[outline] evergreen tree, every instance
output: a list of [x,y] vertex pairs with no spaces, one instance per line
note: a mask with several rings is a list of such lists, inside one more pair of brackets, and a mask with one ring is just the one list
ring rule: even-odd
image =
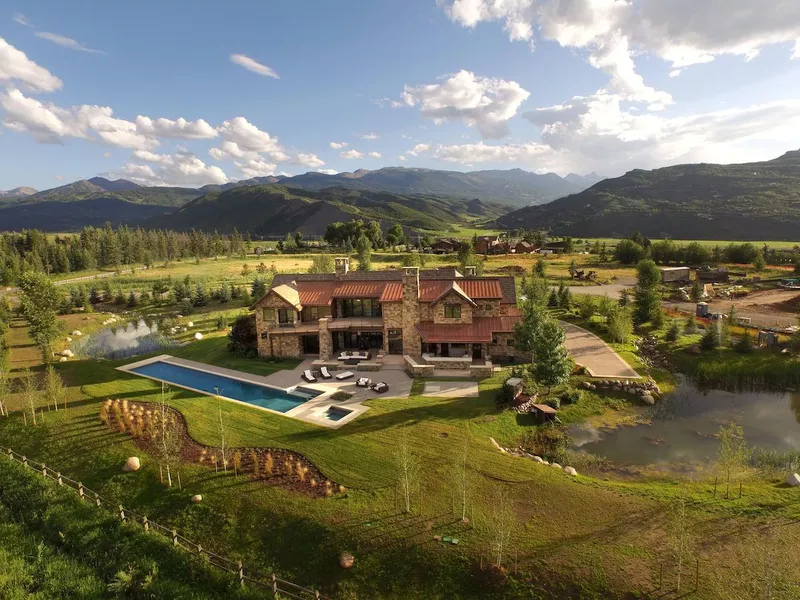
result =
[[610,312],[607,323],[608,332],[612,340],[617,343],[627,343],[633,332],[633,321],[631,311],[629,307],[617,306]]
[[202,283],[198,283],[196,287],[193,300],[194,306],[200,307],[205,306],[208,302],[208,296],[205,287]]
[[698,329],[696,319],[694,315],[689,315],[686,320],[684,328],[684,332],[691,335],[697,333]]
[[232,296],[230,284],[226,281],[223,281],[219,293],[219,301],[224,304],[230,301]]
[[677,321],[673,319],[670,324],[670,325],[665,334],[665,340],[671,342],[677,341],[680,335],[680,328]]
[[717,327],[713,323],[709,325],[701,339],[701,345],[702,349],[710,351],[716,349],[719,345],[719,337]]
[[559,303],[560,307],[568,311],[572,309],[574,303],[571,290],[568,286],[564,286],[563,291],[559,289]]
[[251,288],[251,297],[257,300],[261,298],[266,294],[267,290],[267,285],[264,279],[260,277],[256,277],[253,281]]
[[558,292],[556,289],[551,289],[550,294],[548,300],[548,306],[552,308],[556,308],[560,306],[560,302]]
[[753,340],[752,336],[749,331],[750,330],[745,329],[743,335],[739,337],[734,347],[735,351],[739,353],[746,354],[753,352],[754,348]]
[[546,264],[543,258],[539,257],[537,260],[534,267],[534,276],[539,277],[543,279],[546,277]]
[[698,279],[694,279],[693,283],[690,296],[691,296],[692,301],[696,303],[700,301],[702,297],[702,289]]
[[138,304],[138,300],[134,291],[130,291],[127,301],[127,306],[130,308],[136,307]]
[[660,296],[658,290],[658,286],[660,282],[660,273],[654,261],[647,259],[639,262],[637,266],[637,285],[634,294],[634,321],[638,324],[642,324],[658,317],[656,313],[661,311],[660,301]]
[[564,331],[558,322],[549,318],[542,322],[536,337],[534,350],[535,360],[533,367],[535,377],[538,382],[548,388],[548,395],[554,386],[561,385],[568,380],[574,365],[573,361],[566,349],[564,344],[566,336]]

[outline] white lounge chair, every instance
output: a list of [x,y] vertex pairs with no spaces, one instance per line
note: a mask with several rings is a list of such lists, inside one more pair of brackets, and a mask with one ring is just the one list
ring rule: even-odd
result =
[[371,382],[372,381],[368,378],[366,377],[362,377],[357,380],[356,386],[360,387],[364,387],[366,388],[370,386]]
[[323,379],[331,379],[332,377],[326,366],[322,366],[320,370],[320,373]]
[[305,369],[302,375],[303,379],[309,383],[313,383],[317,381],[316,377],[313,375],[312,371],[307,369],[306,371]]
[[387,391],[388,391],[389,387],[387,383],[383,382],[378,382],[372,386],[372,388],[375,392],[379,393],[383,393]]
[[335,377],[336,380],[344,380],[352,378],[355,374],[351,371],[344,371],[342,372],[337,374]]

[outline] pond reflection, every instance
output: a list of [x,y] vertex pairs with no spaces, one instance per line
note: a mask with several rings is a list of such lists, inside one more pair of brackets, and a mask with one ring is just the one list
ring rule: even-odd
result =
[[72,346],[72,350],[78,356],[86,358],[94,358],[119,359],[154,352],[174,344],[169,338],[159,331],[158,323],[151,319],[141,319],[123,326],[113,326],[102,330],[75,341]]
[[570,431],[575,449],[591,453],[622,465],[661,465],[679,462],[710,462],[716,459],[718,442],[716,436],[721,426],[733,421],[740,424],[749,445],[779,452],[800,451],[800,393],[775,394],[754,392],[734,393],[719,391],[701,391],[686,381],[682,381],[674,393],[665,397],[646,414],[653,419],[650,424],[606,430],[582,426],[573,427]]

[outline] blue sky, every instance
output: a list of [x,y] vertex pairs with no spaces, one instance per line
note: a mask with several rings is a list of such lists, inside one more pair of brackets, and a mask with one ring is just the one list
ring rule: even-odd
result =
[[41,189],[100,174],[148,183],[192,186],[262,175],[402,166],[463,170],[517,167],[538,172],[620,174],[633,167],[649,168],[689,161],[735,162],[768,159],[800,145],[800,3],[781,0],[675,0],[669,4],[652,0],[390,0],[232,2],[105,2],[44,0],[36,3],[10,0],[0,14],[0,147],[4,167],[0,172],[0,190],[26,184]]

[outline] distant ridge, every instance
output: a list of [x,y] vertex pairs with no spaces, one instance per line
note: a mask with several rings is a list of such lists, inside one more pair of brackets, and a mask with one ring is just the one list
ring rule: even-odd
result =
[[762,162],[726,165],[706,164],[684,164],[647,171],[635,169],[618,178],[606,179],[577,194],[570,195],[545,205],[522,208],[497,219],[500,226],[510,228],[547,229],[557,235],[597,237],[619,237],[638,231],[650,237],[684,239],[781,240],[800,241],[800,151],[790,151],[775,159]]

